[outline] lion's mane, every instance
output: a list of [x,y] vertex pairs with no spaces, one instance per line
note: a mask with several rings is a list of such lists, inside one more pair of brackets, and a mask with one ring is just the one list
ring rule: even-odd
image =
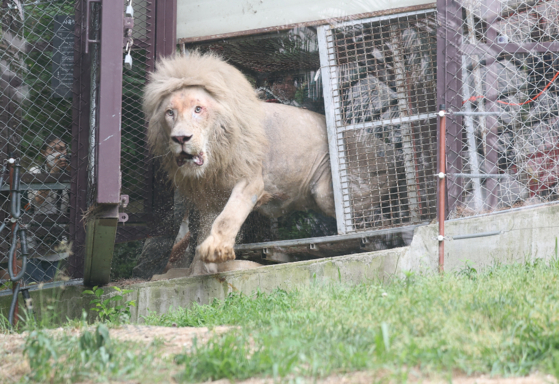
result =
[[[144,113],[149,122],[147,139],[153,155],[162,159],[161,164],[180,191],[188,194],[211,188],[215,190],[231,188],[235,183],[244,178],[250,178],[260,167],[266,151],[267,142],[264,130],[264,110],[252,86],[241,72],[216,55],[193,52],[189,56],[177,55],[160,60],[156,65],[156,69],[150,76],[144,95]],[[208,166],[200,178],[186,178],[178,169],[174,158],[169,149],[170,134],[165,126],[163,101],[174,92],[186,87],[201,86],[219,103],[218,117],[214,126],[208,128]]]

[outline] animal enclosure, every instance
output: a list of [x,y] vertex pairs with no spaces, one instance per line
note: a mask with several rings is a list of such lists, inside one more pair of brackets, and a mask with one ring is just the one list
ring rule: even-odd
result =
[[[446,180],[447,220],[529,205],[556,202],[558,194],[559,170],[557,79],[559,71],[559,10],[556,0],[440,0],[437,5],[425,4],[333,20],[323,20],[273,28],[181,39],[176,47],[183,55],[194,49],[218,53],[247,76],[262,100],[304,108],[326,115],[337,218],[302,211],[272,222],[252,214],[243,229],[236,250],[239,257],[268,263],[298,260],[298,254],[320,257],[370,249],[366,242],[383,235],[400,233],[434,220],[437,209],[437,119],[441,104],[447,111]],[[8,270],[9,253],[15,255],[14,269],[22,262],[21,237],[11,235],[12,197],[19,194],[23,210],[18,226],[27,233],[28,274],[41,273],[43,283],[68,277],[76,282],[83,276],[87,251],[85,224],[109,198],[116,230],[114,242],[127,244],[134,259],[144,239],[164,237],[174,240],[177,230],[178,201],[159,169],[158,160],[151,158],[145,143],[145,119],[140,104],[148,72],[154,69],[158,55],[170,54],[174,49],[175,14],[164,10],[173,1],[135,0],[133,18],[124,13],[129,1],[111,3],[122,7],[125,30],[103,23],[103,6],[97,2],[82,0],[37,1],[9,0],[1,6],[2,33],[0,41],[0,157],[3,181],[0,186],[0,222],[6,223],[0,235],[0,277],[4,288],[11,287]],[[105,43],[123,38],[123,44],[113,49],[115,67],[122,71],[122,97],[110,105],[121,114],[118,125],[108,120],[113,114],[100,112],[107,98],[100,93],[112,80],[103,81],[103,32]],[[15,166],[7,166],[9,157],[19,163],[20,187],[14,187]],[[66,158],[66,165],[49,166],[51,152]],[[44,146],[49,137],[57,139],[67,148]],[[124,67],[122,59],[131,56],[133,65]],[[342,241],[352,242],[350,249],[338,246]],[[112,240],[105,253],[112,254]],[[103,266],[110,270],[110,257]],[[112,143],[109,151],[105,139]]]

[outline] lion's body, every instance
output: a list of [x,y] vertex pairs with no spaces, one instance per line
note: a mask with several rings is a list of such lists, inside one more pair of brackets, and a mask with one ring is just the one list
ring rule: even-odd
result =
[[330,216],[334,216],[334,204],[325,120],[323,116],[298,108],[275,104],[267,104],[258,100],[250,83],[239,71],[216,56],[195,53],[187,57],[178,57],[162,60],[146,88],[144,109],[149,120],[148,141],[155,156],[161,157],[163,166],[179,191],[195,204],[200,213],[200,241],[193,264],[193,274],[218,271],[215,264],[235,258],[233,249],[236,235],[249,213],[255,209],[267,216],[278,217],[294,210],[317,209]]
[[305,110],[280,104],[264,103],[266,136],[270,144],[264,160],[264,190],[268,195],[269,201],[256,209],[267,217],[278,217],[295,210],[317,209],[323,211],[326,215],[334,216],[334,208],[329,155],[326,128],[324,116]]

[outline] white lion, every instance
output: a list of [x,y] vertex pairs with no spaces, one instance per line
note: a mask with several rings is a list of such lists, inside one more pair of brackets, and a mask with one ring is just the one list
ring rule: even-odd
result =
[[160,61],[145,90],[144,110],[149,120],[148,141],[154,156],[161,157],[163,166],[176,187],[196,206],[201,216],[200,240],[192,266],[192,275],[219,271],[216,264],[235,259],[234,247],[236,235],[250,212],[256,210],[268,217],[278,217],[295,210],[314,209],[335,217],[333,193],[325,120],[323,116],[303,109],[259,101],[251,85],[241,72],[213,54],[192,53],[188,56],[176,56]]

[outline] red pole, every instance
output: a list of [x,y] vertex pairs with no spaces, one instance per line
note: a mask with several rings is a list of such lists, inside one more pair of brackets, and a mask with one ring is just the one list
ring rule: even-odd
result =
[[[17,246],[14,250],[13,261],[12,266],[8,265],[8,268],[11,268],[15,276],[18,272],[17,259],[15,254],[17,253]],[[10,186],[10,190],[13,190],[14,178],[14,164],[10,163],[10,171],[9,176],[10,180],[9,182]],[[14,312],[13,323],[13,328],[17,324],[18,316],[18,302],[16,297],[16,304]],[[16,223],[14,222],[11,229],[12,237],[15,236],[15,231]],[[18,282],[13,282],[12,289],[13,293],[15,293],[17,285],[20,283]],[[10,200],[13,199],[12,192],[10,192]]]
[[439,272],[444,273],[444,227],[446,199],[446,131],[446,119],[445,106],[441,104],[441,109],[439,113],[440,119],[439,127],[440,131],[439,136],[439,185],[438,208],[439,233],[438,237],[439,245]]

